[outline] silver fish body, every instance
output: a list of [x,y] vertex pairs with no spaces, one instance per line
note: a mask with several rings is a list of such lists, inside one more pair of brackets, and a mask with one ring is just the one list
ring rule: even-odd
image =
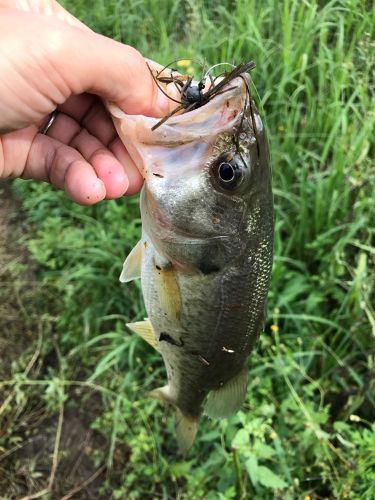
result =
[[[177,434],[181,450],[186,451],[192,444],[205,400],[207,413],[214,417],[226,417],[238,410],[246,394],[247,372],[247,358],[263,327],[266,302],[272,266],[273,238],[273,209],[268,147],[263,124],[247,92],[246,80],[239,78],[231,82],[230,89],[195,111],[172,118],[150,134],[150,118],[119,116],[115,122],[125,144],[145,177],[145,184],[141,193],[142,237],[139,247],[142,289],[147,313],[167,370],[168,386],[154,391],[154,395],[173,403],[178,410]],[[125,261],[124,269],[127,274],[129,266]]]

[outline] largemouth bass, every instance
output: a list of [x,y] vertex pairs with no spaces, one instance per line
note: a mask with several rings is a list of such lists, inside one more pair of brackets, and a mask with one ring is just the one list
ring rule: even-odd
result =
[[176,430],[179,449],[185,453],[193,444],[204,405],[206,414],[214,418],[225,418],[236,412],[242,405],[246,395],[248,356],[264,325],[266,301],[271,272],[273,247],[273,208],[268,148],[264,127],[249,93],[248,76],[243,74],[229,82],[223,90],[198,109],[171,117],[155,129],[156,119],[143,116],[127,116],[114,106],[109,107],[119,134],[145,180],[141,195],[142,238],[125,261],[120,280],[124,282],[141,277],[142,288],[148,319],[129,326],[160,351],[167,369],[168,385],[152,391],[151,395],[171,403],[177,410]]

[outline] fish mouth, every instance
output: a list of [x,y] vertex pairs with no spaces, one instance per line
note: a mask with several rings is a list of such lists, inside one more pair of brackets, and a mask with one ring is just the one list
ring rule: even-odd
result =
[[218,135],[224,133],[233,133],[234,128],[240,123],[248,100],[248,86],[245,75],[234,79],[224,88],[222,93],[216,95],[206,104],[194,110],[177,115],[172,116],[155,130],[151,130],[161,119],[139,115],[127,115],[113,104],[108,102],[107,106],[111,114],[118,133],[138,169],[144,178],[155,170],[155,158],[160,157],[160,151],[164,150],[167,161],[175,157],[171,152],[179,149],[183,150],[199,144],[212,144]]
[[[238,77],[225,87],[222,93],[215,96],[205,104],[193,110],[180,114],[172,116],[149,135],[142,140],[144,144],[162,145],[165,147],[175,147],[178,145],[186,144],[214,136],[231,129],[240,118],[245,106],[247,93],[247,85],[242,78]],[[149,118],[153,128],[157,124],[159,120],[155,118]]]

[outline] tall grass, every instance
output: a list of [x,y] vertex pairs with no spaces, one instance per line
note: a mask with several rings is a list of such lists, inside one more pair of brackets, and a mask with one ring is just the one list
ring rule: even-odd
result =
[[36,237],[27,243],[41,268],[41,278],[59,297],[59,314],[56,320],[62,355],[69,364],[70,378],[74,378],[84,364],[88,380],[107,386],[105,414],[98,415],[95,425],[112,441],[108,461],[112,466],[116,447],[125,444],[131,450],[129,459],[121,462],[121,480],[113,494],[115,498],[237,498],[308,498],[374,498],[375,405],[374,367],[375,363],[374,271],[375,209],[374,123],[375,11],[366,1],[229,0],[213,3],[201,0],[65,1],[66,6],[95,30],[139,48],[146,56],[165,64],[177,58],[200,58],[210,63],[256,60],[253,91],[268,128],[273,170],[276,219],[275,258],[266,329],[251,359],[249,392],[243,412],[224,422],[204,421],[196,444],[186,461],[174,456],[173,420],[155,403],[143,398],[144,392],[162,382],[165,377],[160,359],[150,349],[125,331],[125,322],[141,318],[144,313],[138,285],[119,286],[117,279],[123,258],[139,237],[140,223],[136,198],[107,202],[92,208],[79,208],[48,187],[22,182],[16,184],[29,220],[37,230]]

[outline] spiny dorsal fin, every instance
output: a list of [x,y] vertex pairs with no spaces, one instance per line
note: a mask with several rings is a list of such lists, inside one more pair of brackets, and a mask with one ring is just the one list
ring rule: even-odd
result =
[[128,282],[141,277],[142,246],[142,241],[139,241],[131,251],[125,260],[121,274],[119,279],[121,283]]
[[145,319],[144,321],[137,322],[125,324],[129,329],[137,334],[159,352],[157,341],[155,335],[154,330],[149,319]]
[[231,379],[222,387],[209,393],[205,407],[205,413],[212,418],[226,418],[237,412],[241,407],[246,395],[248,376],[248,372],[246,368],[243,368],[236,376]]

